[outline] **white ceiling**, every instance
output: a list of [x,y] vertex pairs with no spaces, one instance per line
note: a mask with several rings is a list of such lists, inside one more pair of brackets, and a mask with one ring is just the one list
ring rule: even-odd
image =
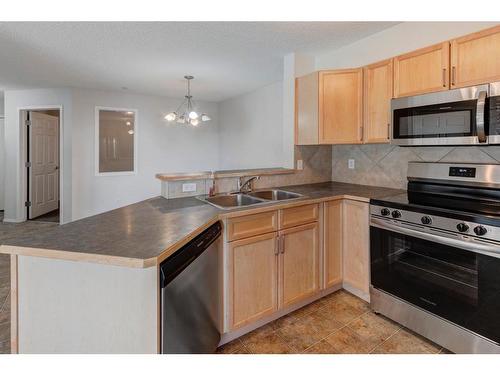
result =
[[182,78],[186,73],[196,76],[192,86],[195,98],[213,101],[221,101],[282,79],[282,57],[293,51],[312,53],[326,49],[335,49],[395,25],[395,22],[143,22],[61,23],[53,22],[37,23],[18,22],[14,23],[0,22],[0,90],[37,87],[71,87],[119,90],[126,86],[129,92],[167,96],[184,95],[185,84]]

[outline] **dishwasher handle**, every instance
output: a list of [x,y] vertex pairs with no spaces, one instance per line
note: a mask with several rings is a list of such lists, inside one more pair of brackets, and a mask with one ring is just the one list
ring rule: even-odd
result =
[[222,231],[222,227],[220,221],[218,221],[181,248],[160,264],[160,287],[164,288],[180,274],[185,269],[220,237]]

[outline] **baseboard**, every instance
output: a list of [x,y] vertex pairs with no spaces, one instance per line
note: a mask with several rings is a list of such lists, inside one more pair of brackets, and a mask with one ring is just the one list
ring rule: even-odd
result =
[[4,217],[3,222],[12,223],[21,223],[25,221],[26,220],[20,219],[13,219],[5,218]]
[[342,287],[344,289],[354,295],[364,300],[369,303],[370,303],[370,294],[362,291],[357,288],[354,287],[350,284],[346,282],[343,282]]

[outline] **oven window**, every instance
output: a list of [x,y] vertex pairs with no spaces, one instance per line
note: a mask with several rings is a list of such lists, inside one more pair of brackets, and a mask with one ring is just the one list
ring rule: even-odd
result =
[[371,282],[373,286],[444,318],[500,343],[500,324],[495,316],[500,316],[500,259],[483,255],[374,227],[371,227]]
[[443,104],[400,109],[394,110],[394,138],[415,138],[471,136],[475,135],[475,128],[474,123],[476,107],[476,100],[470,100]]

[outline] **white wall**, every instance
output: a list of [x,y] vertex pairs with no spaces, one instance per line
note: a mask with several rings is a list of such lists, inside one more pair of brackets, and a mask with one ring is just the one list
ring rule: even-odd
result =
[[72,216],[71,208],[72,182],[72,125],[72,100],[71,89],[34,89],[32,90],[14,90],[5,92],[5,220],[14,222],[23,220],[25,212],[24,201],[26,192],[22,189],[24,169],[21,165],[21,154],[25,148],[21,134],[20,109],[27,108],[46,108],[56,106],[62,106],[63,113],[62,117],[63,131],[61,138],[63,145],[63,151],[60,156],[63,161],[61,167],[63,186],[60,195],[63,209],[61,214],[63,222],[70,221]]
[[[196,102],[200,108],[211,116],[211,121],[197,127],[168,123],[163,118],[165,114],[179,105],[179,98],[171,99],[159,97],[128,94],[119,92],[109,92],[86,90],[72,90],[73,102],[73,208],[73,220],[119,207],[159,195],[160,191],[160,183],[155,177],[155,173],[176,172],[185,172],[218,169],[218,122],[217,105],[213,103]],[[94,163],[94,112],[95,106],[126,108],[139,110],[136,125],[136,134],[138,141],[138,171],[136,175],[118,176],[95,176]]]
[[424,47],[474,32],[496,25],[499,22],[404,22],[336,50],[326,51],[316,54],[316,70],[356,67],[375,62]]
[[277,82],[252,92],[219,103],[219,164],[222,169],[235,169],[277,167],[283,167],[282,134],[283,113],[282,109],[283,103],[283,82]]

